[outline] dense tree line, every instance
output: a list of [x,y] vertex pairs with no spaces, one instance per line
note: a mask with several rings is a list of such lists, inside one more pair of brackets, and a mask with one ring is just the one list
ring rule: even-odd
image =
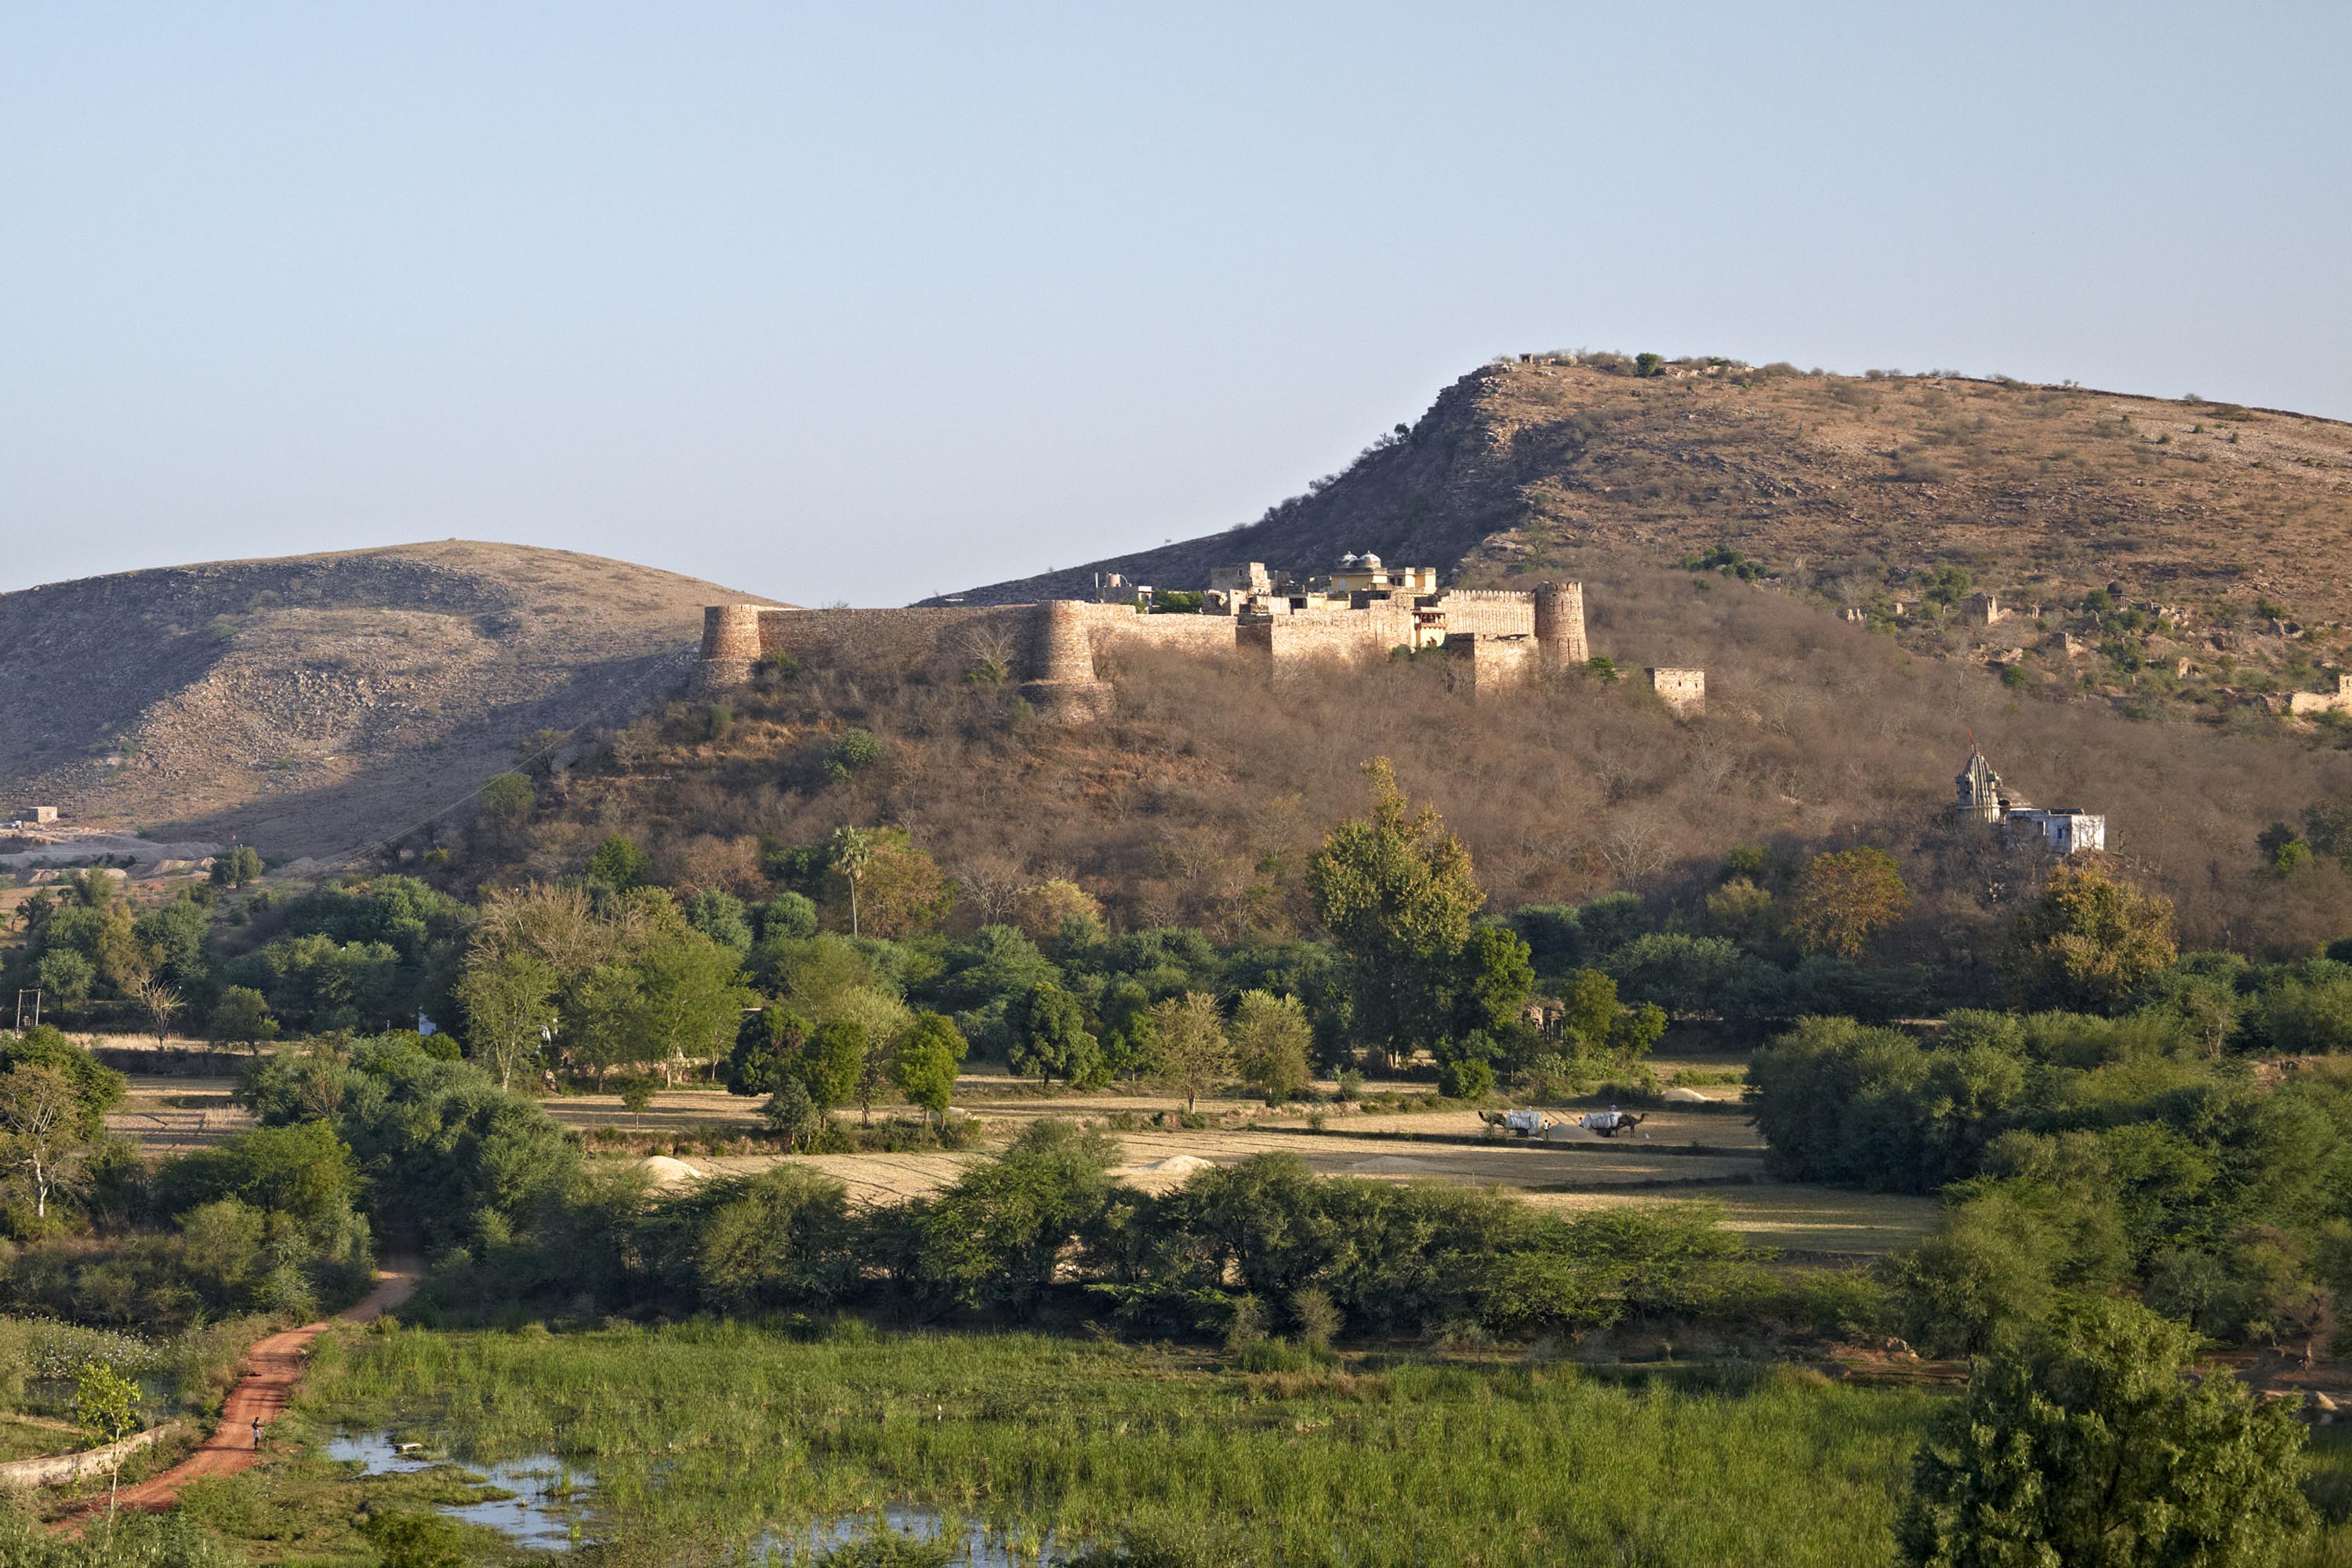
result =
[[103,1113],[122,1095],[122,1080],[51,1027],[0,1037],[0,1150],[16,1180],[0,1214],[0,1309],[37,1311],[85,1321],[165,1328],[249,1310],[306,1315],[354,1297],[373,1275],[373,1233],[361,1211],[363,1181],[352,1152],[331,1124],[316,1119],[242,1132],[217,1145],[148,1164],[103,1128]]
[[2337,1331],[2340,1302],[2352,1298],[2352,1080],[2326,1061],[2273,1077],[2254,1060],[2330,1038],[2313,1026],[2352,991],[2352,969],[2332,959],[2256,966],[2230,955],[2193,954],[2142,977],[2112,1014],[1958,1012],[1917,1033],[1832,1017],[1807,1019],[1756,1055],[1749,1078],[1769,1170],[1787,1178],[1944,1195],[1947,1215],[1936,1233],[1889,1266],[1913,1335],[1931,1349],[1975,1351],[2042,1317],[2068,1291],[2123,1289],[2223,1341],[2279,1345],[2310,1354]]

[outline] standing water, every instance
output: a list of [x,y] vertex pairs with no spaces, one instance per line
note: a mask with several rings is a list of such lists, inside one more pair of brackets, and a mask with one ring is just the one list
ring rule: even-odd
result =
[[[509,1497],[470,1503],[436,1505],[436,1511],[452,1519],[496,1529],[521,1545],[540,1550],[564,1551],[582,1539],[577,1531],[583,1516],[576,1496],[593,1487],[593,1477],[548,1455],[536,1456],[468,1470]],[[365,1475],[424,1471],[446,1461],[427,1456],[420,1445],[399,1445],[386,1433],[333,1436],[326,1446],[330,1458],[360,1464]]]

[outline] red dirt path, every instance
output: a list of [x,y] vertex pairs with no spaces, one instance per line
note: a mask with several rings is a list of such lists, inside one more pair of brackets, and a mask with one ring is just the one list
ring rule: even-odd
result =
[[[119,1493],[119,1507],[159,1513],[172,1507],[185,1484],[201,1477],[230,1475],[253,1466],[260,1456],[254,1447],[251,1424],[257,1415],[269,1428],[285,1410],[302,1373],[311,1342],[338,1323],[367,1323],[404,1301],[417,1285],[418,1266],[404,1261],[380,1268],[377,1285],[364,1300],[332,1319],[275,1333],[256,1342],[249,1351],[245,1374],[227,1395],[218,1426],[204,1444],[179,1465]],[[102,1493],[71,1515],[64,1528],[78,1531],[93,1514],[106,1508]]]

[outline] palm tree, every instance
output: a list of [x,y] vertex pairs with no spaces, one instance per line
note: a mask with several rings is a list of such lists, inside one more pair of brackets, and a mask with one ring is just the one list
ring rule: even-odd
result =
[[871,862],[875,847],[873,831],[845,825],[837,829],[831,841],[834,867],[849,884],[852,907],[852,935],[856,936],[859,931],[858,894],[860,882]]

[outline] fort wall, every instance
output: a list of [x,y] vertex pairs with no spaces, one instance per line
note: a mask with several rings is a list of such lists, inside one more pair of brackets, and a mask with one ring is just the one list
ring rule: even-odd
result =
[[1099,647],[1104,642],[1126,641],[1198,653],[1227,653],[1236,647],[1236,619],[1226,616],[1190,614],[1141,615],[1120,605],[1079,605],[1090,613],[1088,619]]
[[[1359,590],[1339,603],[1311,595],[1297,609],[1286,596],[1249,595],[1221,613],[1139,614],[1131,605],[1059,600],[1033,605],[809,610],[743,605],[711,605],[706,611],[699,683],[711,690],[747,681],[759,659],[779,654],[811,662],[852,653],[912,669],[929,664],[967,669],[986,660],[1000,663],[1031,700],[1054,716],[1076,721],[1108,710],[1111,692],[1096,669],[1097,651],[1127,643],[1210,655],[1232,652],[1275,668],[1311,659],[1346,660],[1385,656],[1395,647],[1444,647],[1461,679],[1484,693],[1535,679],[1540,670],[1581,665],[1589,658],[1581,584],[1545,583],[1535,591],[1453,590],[1432,594]],[[1652,669],[1651,686],[1677,714],[1704,711],[1704,673],[1696,670]]]
[[1538,647],[1530,634],[1499,635],[1448,631],[1443,647],[1457,680],[1465,683],[1476,697],[1488,697],[1522,687],[1533,677],[1538,667]]

